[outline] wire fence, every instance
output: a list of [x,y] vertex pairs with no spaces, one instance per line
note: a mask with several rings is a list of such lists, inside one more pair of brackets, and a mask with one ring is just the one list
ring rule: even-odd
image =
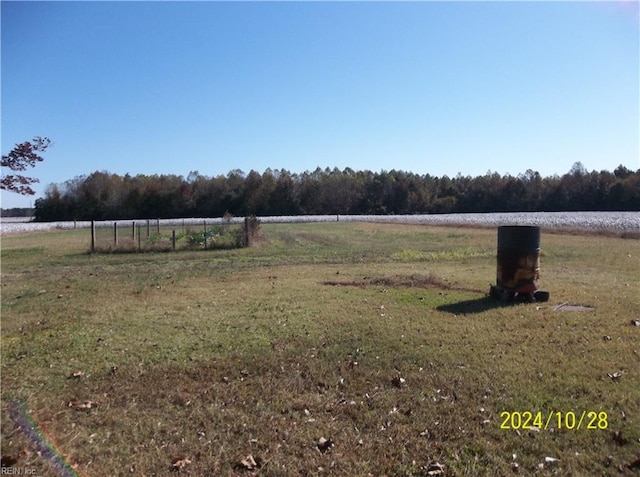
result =
[[243,221],[233,220],[211,220],[203,219],[199,223],[192,220],[174,221],[170,225],[162,224],[160,220],[144,220],[104,222],[91,221],[91,253],[101,253],[194,250],[242,248],[251,246],[255,243],[259,232],[259,220],[254,217],[246,217]]

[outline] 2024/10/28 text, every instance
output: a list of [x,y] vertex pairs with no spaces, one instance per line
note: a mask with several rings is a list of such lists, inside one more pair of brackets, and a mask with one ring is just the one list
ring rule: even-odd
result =
[[572,411],[560,412],[562,411],[550,411],[547,416],[540,411],[536,413],[529,411],[520,412],[516,411],[511,412],[504,411],[499,414],[502,420],[500,428],[515,430],[522,429],[526,430],[535,428],[547,430],[549,426],[555,426],[559,429],[579,430],[584,424],[588,430],[604,430],[608,428],[608,414],[604,411],[583,411],[579,415]]

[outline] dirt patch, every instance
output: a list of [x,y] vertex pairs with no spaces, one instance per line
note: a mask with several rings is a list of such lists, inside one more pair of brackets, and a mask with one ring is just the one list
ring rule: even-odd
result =
[[331,280],[322,282],[323,285],[336,286],[350,286],[364,288],[375,286],[376,287],[399,288],[416,288],[446,290],[465,291],[483,293],[482,291],[456,286],[449,283],[445,280],[432,274],[413,274],[409,275],[395,275],[388,277],[364,277],[360,280],[340,281]]

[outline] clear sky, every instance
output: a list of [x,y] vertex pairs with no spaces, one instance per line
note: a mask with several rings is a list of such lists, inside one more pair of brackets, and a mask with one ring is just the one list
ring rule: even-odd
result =
[[50,137],[54,144],[40,164],[25,173],[40,178],[34,198],[2,192],[2,207],[24,207],[43,194],[46,186],[99,170],[122,174],[225,174],[233,169],[264,171],[268,168],[301,172],[319,167],[376,171],[396,169],[437,176],[482,175],[490,171],[515,175],[532,169],[546,176],[566,173],[579,160],[589,170],[614,170],[620,163],[633,170],[640,168],[640,15],[638,2],[209,2],[1,2],[2,153],[37,135]]

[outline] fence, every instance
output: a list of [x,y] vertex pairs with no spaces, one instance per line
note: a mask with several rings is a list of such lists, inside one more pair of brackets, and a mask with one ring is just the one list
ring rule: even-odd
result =
[[173,251],[186,249],[195,250],[240,248],[253,245],[257,239],[259,228],[259,220],[254,217],[246,217],[243,222],[234,221],[227,219],[202,219],[199,223],[192,220],[173,221],[170,225],[162,224],[159,219],[153,220],[116,221],[112,222],[91,222],[91,253],[118,252]]

